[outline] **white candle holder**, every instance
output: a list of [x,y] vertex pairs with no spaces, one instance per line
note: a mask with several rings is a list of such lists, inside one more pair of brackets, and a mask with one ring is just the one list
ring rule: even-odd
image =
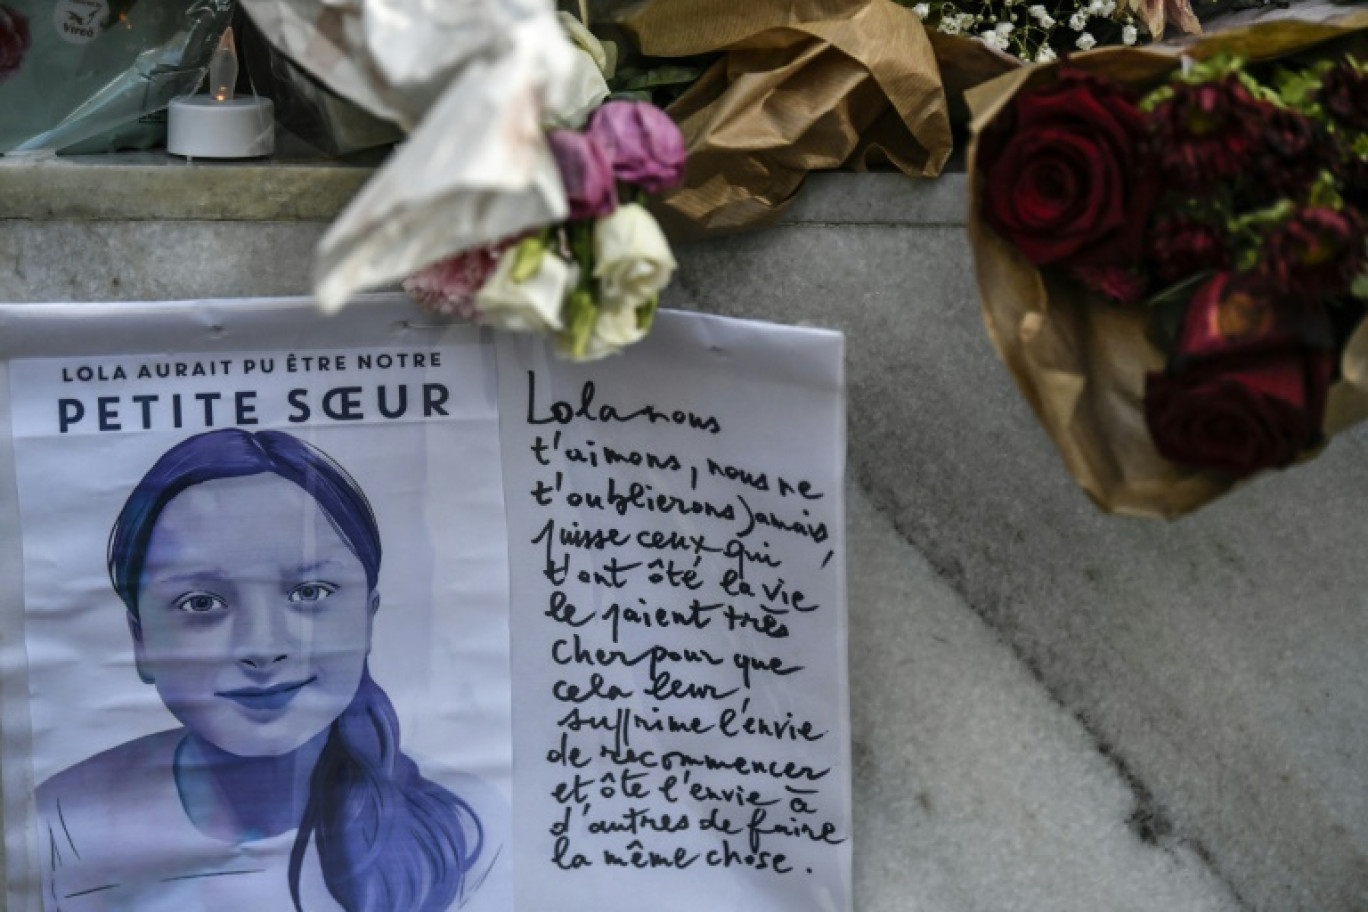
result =
[[209,65],[211,94],[197,95],[173,100],[169,105],[167,151],[188,158],[232,159],[268,156],[274,151],[274,106],[270,98],[235,98],[233,89],[239,72],[232,28],[227,28],[222,37]]
[[171,154],[192,158],[231,159],[267,156],[274,152],[274,107],[271,99],[252,97],[220,100],[210,95],[198,95],[173,100],[169,106],[167,149]]

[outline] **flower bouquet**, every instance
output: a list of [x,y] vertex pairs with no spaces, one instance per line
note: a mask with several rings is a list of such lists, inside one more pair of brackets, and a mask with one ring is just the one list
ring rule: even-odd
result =
[[1360,327],[1368,292],[1364,210],[1368,202],[1368,58],[1353,32],[1368,25],[1368,14],[1357,12],[1333,24],[1253,26],[1188,44],[1182,58],[1163,50],[1106,49],[1001,78],[970,93],[976,135],[970,149],[971,199],[969,226],[986,323],[994,344],[1080,485],[1107,511],[1171,518],[1196,508],[1254,473],[1312,457],[1331,433],[1368,415],[1368,329]]
[[661,290],[668,284],[677,265],[661,228],[639,200],[644,193],[657,194],[678,184],[685,161],[683,138],[667,114],[645,101],[610,101],[595,111],[585,130],[554,129],[547,136],[565,191],[570,214],[565,222],[462,252],[427,267],[403,283],[406,291],[427,309],[504,330],[553,333],[558,353],[575,360],[595,360],[643,338],[651,326]]

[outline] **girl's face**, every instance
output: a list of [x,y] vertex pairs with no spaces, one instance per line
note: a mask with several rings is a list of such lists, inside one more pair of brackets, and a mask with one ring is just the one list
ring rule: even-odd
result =
[[358,688],[370,647],[372,619],[379,597],[369,589],[363,565],[340,537],[314,499],[290,481],[270,474],[197,483],[169,501],[155,524],[139,589],[139,619],[130,618],[139,673],[155,685],[164,704],[188,729],[223,750],[241,756],[283,755],[300,747],[322,731],[344,711]]

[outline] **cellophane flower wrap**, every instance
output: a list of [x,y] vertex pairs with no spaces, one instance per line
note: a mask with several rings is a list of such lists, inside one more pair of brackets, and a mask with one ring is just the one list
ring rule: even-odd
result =
[[1368,12],[1360,9],[1329,22],[1268,23],[1228,31],[1176,48],[1108,48],[1004,76],[970,92],[974,134],[969,151],[970,195],[969,230],[984,315],[991,340],[1076,480],[1103,510],[1166,519],[1192,511],[1255,474],[1312,458],[1334,432],[1368,416],[1368,251],[1364,214],[1368,191]]

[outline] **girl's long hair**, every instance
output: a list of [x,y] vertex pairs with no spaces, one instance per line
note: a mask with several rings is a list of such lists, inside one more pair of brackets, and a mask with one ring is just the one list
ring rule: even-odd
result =
[[[483,850],[483,829],[472,807],[451,792],[422,777],[415,762],[401,752],[399,723],[390,699],[373,680],[367,667],[348,707],[333,723],[311,778],[309,795],[291,854],[288,885],[296,911],[302,912],[300,889],[302,867],[311,841],[316,846],[325,885],[346,912],[443,912],[463,899],[469,874]],[[124,506],[111,532],[107,561],[113,586],[136,621],[142,573],[155,524],[165,506],[184,489],[206,481],[271,473],[298,485],[317,502],[330,524],[363,565],[371,592],[377,585],[381,554],[378,525],[364,493],[344,469],[321,451],[282,431],[249,432],[231,427],[191,437],[166,452],[145,475]]]

